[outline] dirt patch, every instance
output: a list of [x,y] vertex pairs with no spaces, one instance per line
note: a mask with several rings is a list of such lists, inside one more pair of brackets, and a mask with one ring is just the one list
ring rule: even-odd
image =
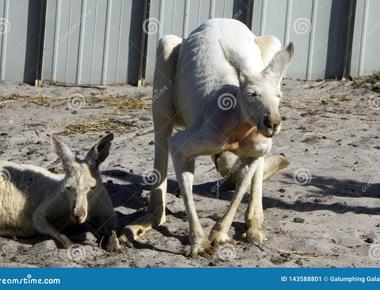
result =
[[[76,252],[58,249],[53,241],[45,237],[36,237],[32,239],[0,238],[0,266],[31,267],[37,266],[66,267],[287,267],[375,267],[380,263],[375,254],[380,246],[380,207],[379,156],[380,106],[374,98],[377,94],[373,87],[378,81],[378,74],[369,78],[363,78],[352,81],[302,81],[286,80],[283,84],[284,97],[280,109],[283,119],[282,132],[273,139],[273,153],[286,153],[291,165],[264,184],[264,225],[268,240],[261,246],[245,243],[241,237],[245,230],[244,218],[248,197],[244,198],[233,223],[230,234],[237,241],[235,245],[219,249],[214,257],[190,259],[183,255],[189,246],[185,208],[176,183],[173,167],[170,161],[167,203],[167,222],[148,233],[146,237],[122,253],[108,253],[98,248],[93,236],[87,233],[71,236],[80,245]],[[109,157],[102,166],[103,181],[109,192],[117,212],[120,227],[134,220],[146,209],[149,189],[143,178],[153,167],[154,141],[151,107],[151,88],[136,88],[128,86],[116,86],[93,88],[50,86],[39,88],[26,85],[3,82],[0,86],[0,159],[24,163],[32,163],[59,172],[63,169],[50,147],[48,134],[60,133],[64,141],[76,152],[85,153],[99,138],[109,131],[115,132],[115,137]],[[197,159],[194,192],[195,202],[202,225],[208,232],[225,211],[234,193],[227,188],[221,187],[217,194],[213,189],[218,186],[218,175],[209,157]],[[71,101],[74,97],[81,101],[76,108]]]

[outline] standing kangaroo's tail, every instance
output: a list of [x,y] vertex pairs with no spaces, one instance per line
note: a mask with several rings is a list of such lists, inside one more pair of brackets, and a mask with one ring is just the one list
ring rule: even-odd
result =
[[286,168],[290,163],[288,159],[283,155],[270,155],[272,156],[265,157],[264,160],[264,175],[263,180],[267,180],[275,174],[280,170]]
[[[237,177],[241,169],[244,165],[240,160],[238,156],[230,152],[223,152],[223,153],[213,156],[213,160],[215,164],[217,171],[223,176],[224,182],[230,189],[235,187]],[[282,169],[286,168],[289,164],[288,159],[283,155],[273,155],[264,157],[264,172],[263,179],[267,180],[275,174]]]

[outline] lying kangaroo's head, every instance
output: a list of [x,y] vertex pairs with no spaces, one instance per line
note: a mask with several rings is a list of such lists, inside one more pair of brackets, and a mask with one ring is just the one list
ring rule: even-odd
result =
[[240,87],[238,95],[240,109],[243,113],[245,120],[252,124],[257,126],[259,131],[266,137],[272,137],[280,131],[281,127],[281,119],[279,111],[279,102],[282,95],[280,88],[281,82],[286,69],[291,60],[294,50],[294,46],[292,42],[285,48],[277,52],[264,70],[260,73],[254,72],[254,69],[250,68],[247,62],[233,49],[225,46],[220,42],[223,51],[226,58],[236,70],[238,75]]
[[98,192],[106,190],[103,185],[99,169],[99,165],[107,158],[113,138],[113,134],[109,134],[100,140],[96,145],[92,147],[84,158],[79,157],[74,155],[67,145],[62,142],[54,135],[52,137],[52,142],[55,152],[60,158],[63,164],[64,169],[66,173],[64,186],[61,190],[66,193],[70,204],[71,215],[76,222],[83,223],[86,221],[88,214],[88,200]]

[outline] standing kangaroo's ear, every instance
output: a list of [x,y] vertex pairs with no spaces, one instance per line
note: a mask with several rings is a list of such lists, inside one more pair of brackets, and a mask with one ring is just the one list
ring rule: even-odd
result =
[[274,83],[275,83],[275,85],[279,87],[286,69],[290,62],[294,53],[294,46],[293,42],[290,42],[288,46],[285,48],[277,52],[272,59],[268,65],[263,71],[262,73],[263,77]]
[[111,145],[112,140],[114,139],[114,135],[111,133],[102,138],[97,144],[90,149],[85,158],[85,160],[91,164],[93,164],[96,166],[98,166],[108,157]]
[[223,52],[224,56],[229,63],[234,67],[237,73],[240,85],[240,87],[244,86],[245,82],[249,75],[249,69],[247,65],[247,63],[242,56],[237,53],[233,48],[227,46],[220,40],[219,39],[219,43]]
[[68,146],[58,139],[57,135],[53,134],[51,137],[51,142],[53,146],[55,152],[61,160],[63,164],[64,168],[66,172],[69,171],[72,163],[75,159],[75,156],[69,148]]

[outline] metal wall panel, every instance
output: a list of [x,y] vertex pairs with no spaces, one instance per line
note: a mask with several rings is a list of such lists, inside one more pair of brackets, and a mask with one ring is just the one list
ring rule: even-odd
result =
[[380,55],[379,51],[380,47],[380,1],[376,0],[357,0],[355,16],[355,22],[353,38],[351,62],[351,75],[356,76],[369,74],[380,70]]
[[251,2],[250,0],[150,0],[149,18],[150,24],[144,25],[144,29],[148,39],[146,57],[146,64],[145,79],[147,83],[151,83],[153,79],[157,44],[162,35],[169,34],[174,34],[181,37],[185,37],[207,19],[219,17],[222,18],[234,18],[246,23],[250,17],[249,13]]
[[287,77],[291,77],[305,79],[312,79],[342,77],[345,68],[346,40],[348,22],[350,18],[349,7],[349,1],[343,0],[255,0],[253,11],[252,30],[257,35],[271,34],[277,36],[285,46],[289,41],[293,41],[295,45],[295,54],[292,63],[287,72]]
[[126,83],[137,84],[139,74],[142,33],[142,25],[144,14],[144,0],[48,0],[46,11],[46,26],[45,31],[42,75],[42,79],[58,82],[76,84],[119,84]]
[[1,59],[0,64],[0,79],[4,80],[29,83],[33,84],[37,76],[39,56],[39,45],[40,23],[43,1],[37,0],[0,0],[0,55]]

